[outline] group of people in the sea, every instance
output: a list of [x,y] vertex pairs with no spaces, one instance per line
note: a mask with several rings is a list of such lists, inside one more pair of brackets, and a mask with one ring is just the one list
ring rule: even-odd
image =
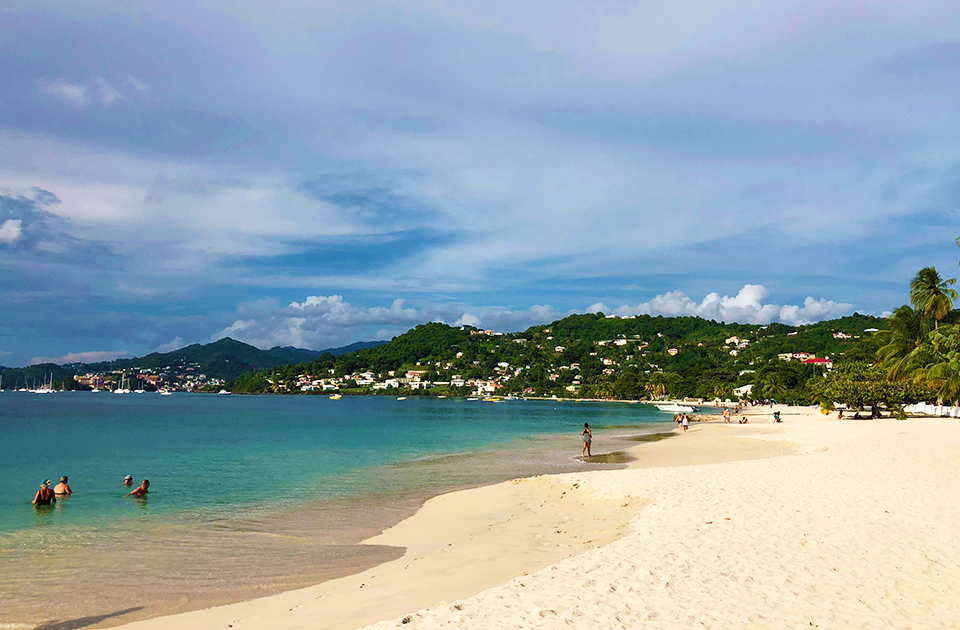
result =
[[[51,480],[47,479],[42,482],[40,487],[31,503],[35,506],[50,506],[57,502],[58,498],[63,498],[72,494],[72,490],[69,485],[67,476],[62,476],[59,483],[51,489]],[[150,480],[144,479],[139,486],[124,496],[129,497],[142,497],[149,493]],[[122,484],[127,487],[134,486],[133,476],[128,474],[123,480]]]

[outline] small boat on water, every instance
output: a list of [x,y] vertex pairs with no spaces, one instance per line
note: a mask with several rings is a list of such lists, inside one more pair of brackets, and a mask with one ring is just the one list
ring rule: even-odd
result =
[[469,397],[468,396],[467,401],[476,401],[480,399],[476,397],[475,397]]
[[162,390],[158,393],[160,393],[160,395],[164,395],[167,396],[172,395],[172,392],[167,390]]
[[680,404],[674,401],[669,403],[660,403],[655,405],[661,412],[680,413],[695,413],[698,409],[692,405]]
[[330,400],[338,400],[342,399],[343,396],[342,395],[338,393],[339,394],[334,394],[330,396],[329,397]]
[[407,398],[403,396],[399,397],[397,397],[397,400],[400,401],[406,400]]
[[218,393],[218,395],[223,396],[228,396],[233,394],[229,391],[224,389],[221,389]]

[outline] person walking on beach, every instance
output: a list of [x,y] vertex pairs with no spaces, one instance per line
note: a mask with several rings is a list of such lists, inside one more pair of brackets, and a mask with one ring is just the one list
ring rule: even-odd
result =
[[126,495],[124,496],[132,496],[138,498],[148,494],[149,490],[148,489],[150,484],[149,480],[144,479],[139,487],[138,487]]
[[67,496],[72,494],[72,490],[68,484],[68,476],[62,476],[59,483],[54,487],[54,493],[58,496]]
[[54,491],[50,487],[51,482],[49,479],[42,482],[41,487],[37,492],[34,499],[31,503],[35,506],[49,506],[57,501]]
[[681,427],[682,425],[683,432],[687,432],[689,425],[689,419],[687,415],[683,414],[681,422]]
[[584,427],[581,433],[583,444],[583,448],[581,454],[581,458],[583,457],[585,452],[587,457],[591,457],[591,453],[592,433],[587,422],[585,422]]

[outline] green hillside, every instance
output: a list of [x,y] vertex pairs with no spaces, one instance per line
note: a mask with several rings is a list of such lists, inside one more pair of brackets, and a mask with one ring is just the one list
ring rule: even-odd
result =
[[775,378],[800,388],[810,376],[821,373],[823,368],[778,360],[779,353],[804,352],[830,358],[872,356],[876,346],[870,329],[881,328],[885,320],[861,314],[804,326],[727,324],[694,317],[639,316],[627,319],[590,314],[574,315],[517,333],[491,334],[469,327],[454,327],[438,323],[423,324],[378,347],[245,375],[232,384],[235,391],[258,392],[297,392],[297,379],[303,375],[340,378],[371,372],[375,378],[401,377],[409,369],[427,370],[424,379],[448,384],[455,377],[498,381],[498,393],[530,393],[571,397],[638,398],[663,389],[663,394],[709,398],[732,395],[732,389],[758,377]]

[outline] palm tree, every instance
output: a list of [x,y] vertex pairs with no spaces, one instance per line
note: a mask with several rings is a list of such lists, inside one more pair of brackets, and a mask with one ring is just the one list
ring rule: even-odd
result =
[[653,374],[648,382],[645,386],[646,391],[658,399],[660,399],[665,395],[667,390],[665,380],[660,374]]
[[920,312],[906,305],[897,308],[889,318],[885,329],[877,333],[876,337],[883,345],[877,351],[877,357],[886,368],[889,380],[900,380],[910,376],[922,347],[928,338],[929,324]]
[[935,329],[938,328],[938,321],[946,316],[953,309],[953,300],[958,299],[957,291],[948,287],[956,284],[956,278],[943,280],[939,275],[934,267],[928,267],[920,270],[915,278],[911,283],[910,296],[911,302],[917,310],[934,321]]

